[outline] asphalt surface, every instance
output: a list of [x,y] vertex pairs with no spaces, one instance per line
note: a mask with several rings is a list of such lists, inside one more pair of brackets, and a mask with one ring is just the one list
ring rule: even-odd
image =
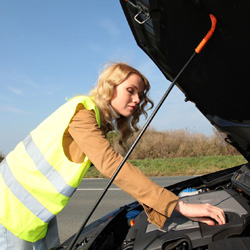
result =
[[[63,242],[78,231],[80,227],[87,217],[108,183],[108,179],[83,179],[83,180],[79,187],[72,197],[67,205],[59,215],[57,216],[59,232],[61,242]],[[92,216],[89,221],[88,224],[100,218],[110,212],[128,203],[135,201],[134,199],[114,185],[112,184],[110,188]],[[162,177],[152,178],[154,182],[158,184],[163,187],[164,187],[181,181],[192,177],[182,177]]]

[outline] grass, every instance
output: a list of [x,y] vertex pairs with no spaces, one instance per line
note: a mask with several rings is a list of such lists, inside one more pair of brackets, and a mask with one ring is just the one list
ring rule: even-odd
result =
[[[247,162],[245,158],[239,155],[235,155],[231,156],[204,156],[200,157],[180,158],[153,159],[133,160],[129,160],[130,163],[137,167],[146,175],[150,177],[163,176],[185,176],[200,175],[209,173],[217,171],[239,165]],[[90,169],[85,176],[85,178],[96,178],[103,177],[95,167]]]

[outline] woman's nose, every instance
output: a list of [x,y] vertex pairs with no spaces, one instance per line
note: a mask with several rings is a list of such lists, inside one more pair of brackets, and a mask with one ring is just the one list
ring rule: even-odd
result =
[[138,94],[135,94],[133,97],[133,102],[137,104],[140,103],[140,98]]

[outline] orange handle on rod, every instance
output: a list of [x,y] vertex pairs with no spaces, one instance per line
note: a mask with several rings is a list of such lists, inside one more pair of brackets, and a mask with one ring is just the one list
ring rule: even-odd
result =
[[212,22],[211,28],[208,32],[207,34],[196,48],[196,50],[195,48],[196,53],[200,53],[200,52],[211,37],[213,34],[216,27],[217,20],[215,16],[211,14],[210,13],[211,24]]

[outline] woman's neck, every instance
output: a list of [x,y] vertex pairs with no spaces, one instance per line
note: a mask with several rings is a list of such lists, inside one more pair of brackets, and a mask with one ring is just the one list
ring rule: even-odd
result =
[[117,113],[113,108],[111,105],[112,104],[107,105],[109,106],[111,113],[111,120],[117,119],[120,118],[120,115],[118,114]]

